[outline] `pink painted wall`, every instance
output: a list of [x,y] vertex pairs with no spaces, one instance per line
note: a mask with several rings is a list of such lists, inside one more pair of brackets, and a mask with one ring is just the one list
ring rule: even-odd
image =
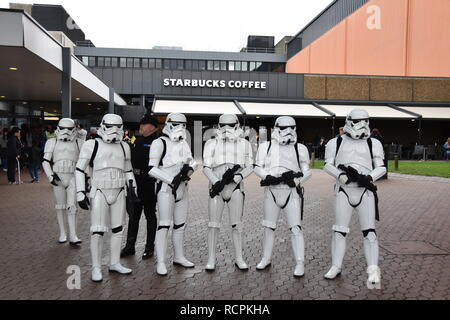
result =
[[[417,76],[450,77],[450,0],[371,0],[322,36],[287,61],[286,72],[291,73],[351,74],[364,75]],[[380,28],[368,29],[368,22],[374,14],[373,8],[379,8],[380,18]]]

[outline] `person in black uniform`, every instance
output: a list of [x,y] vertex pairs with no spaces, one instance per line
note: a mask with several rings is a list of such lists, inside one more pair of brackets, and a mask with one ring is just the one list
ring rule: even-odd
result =
[[135,247],[139,226],[140,217],[143,209],[147,222],[147,236],[145,249],[142,258],[147,259],[153,256],[154,252],[154,243],[157,224],[156,212],[156,201],[155,186],[156,180],[148,175],[149,152],[153,141],[158,138],[157,129],[158,124],[156,118],[146,113],[140,121],[140,134],[131,145],[131,159],[137,186],[137,193],[140,203],[134,207],[134,214],[129,215],[129,219],[126,245],[122,250],[121,257],[135,255]]

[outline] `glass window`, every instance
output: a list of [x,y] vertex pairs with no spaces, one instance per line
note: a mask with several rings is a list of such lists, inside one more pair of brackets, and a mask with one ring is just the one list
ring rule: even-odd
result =
[[89,58],[87,56],[83,56],[82,59],[83,64],[86,66],[88,66],[89,62]]
[[126,63],[127,68],[132,68],[133,66],[133,58],[127,58],[127,65]]
[[126,66],[126,58],[120,58],[120,66],[121,68],[125,68]]
[[254,71],[256,67],[256,63],[252,61],[253,62],[249,62],[249,71]]
[[198,69],[201,70],[206,70],[206,61],[204,60],[200,60],[198,61],[199,67]]
[[154,69],[155,67],[155,59],[150,58],[149,60],[148,58],[148,68]]
[[140,68],[140,59],[138,58],[134,58],[133,61],[133,67],[136,68]]
[[220,70],[220,61],[214,61],[214,70]]
[[241,71],[241,62],[240,61],[236,61],[235,64],[235,70],[237,71]]
[[[192,70],[193,68],[192,69],[193,64],[193,60],[186,60],[185,63],[185,69],[188,70]],[[198,67],[198,64],[197,65]]]
[[104,62],[104,66],[107,67],[111,67],[111,57],[105,57]]
[[228,70],[230,71],[234,71],[235,62],[233,61],[229,61],[228,64]]
[[261,70],[262,62],[256,62],[256,66],[255,70],[258,71],[264,71],[262,70]]
[[157,69],[161,69],[162,67],[162,59],[156,59],[155,62],[155,66]]
[[241,68],[242,71],[247,71],[248,69],[248,63],[246,61],[242,61]]
[[207,63],[207,70],[213,70],[214,68],[214,62],[210,60],[208,60]]
[[220,64],[220,70],[225,71],[227,70],[227,61],[221,61]]
[[176,61],[177,65],[176,69],[181,70],[185,69],[184,68],[184,60],[179,59],[177,60]]
[[104,57],[97,57],[97,66],[100,67],[104,67]]
[[170,69],[175,70],[173,69],[177,69],[177,60],[173,59],[170,59]]
[[170,60],[168,59],[164,59],[163,62],[163,68],[166,69],[170,69]]
[[111,60],[111,66],[114,67],[118,67],[118,58],[116,57],[112,57]]
[[89,67],[94,67],[95,65],[96,60],[95,57],[89,57],[89,62],[88,60],[89,64],[88,62]]
[[141,60],[142,64],[142,68],[148,68],[148,59],[144,58],[142,59]]

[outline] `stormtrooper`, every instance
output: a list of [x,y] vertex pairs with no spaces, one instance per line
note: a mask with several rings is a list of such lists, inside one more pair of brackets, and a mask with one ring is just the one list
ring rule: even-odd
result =
[[184,238],[188,209],[188,182],[191,176],[198,166],[192,155],[190,148],[186,140],[186,125],[187,121],[185,115],[178,113],[172,113],[167,116],[162,136],[153,141],[149,156],[149,175],[158,180],[156,188],[159,218],[157,230],[155,238],[155,248],[157,259],[157,266],[156,270],[158,275],[167,275],[166,261],[167,241],[167,237],[170,227],[173,221],[172,239],[174,251],[173,263],[190,269],[195,265],[184,257]]
[[307,149],[303,144],[297,143],[296,124],[292,117],[283,116],[276,119],[270,142],[264,142],[260,145],[257,153],[254,172],[261,180],[261,186],[265,186],[264,195],[264,219],[262,223],[264,229],[263,256],[256,268],[262,270],[270,266],[275,233],[279,213],[282,209],[286,214],[287,221],[291,232],[291,241],[296,264],[293,276],[300,277],[304,275],[304,240],[301,225],[303,206],[303,184],[312,176],[309,167],[309,154]]
[[[136,186],[131,164],[129,144],[122,142],[123,130],[122,118],[114,114],[106,114],[102,120],[98,133],[101,138],[89,140],[83,144],[76,167],[77,200],[81,208],[87,210],[91,207],[91,242],[92,274],[91,279],[95,282],[102,281],[101,262],[103,243],[103,234],[109,230],[106,221],[110,221],[110,225],[112,233],[110,243],[110,262],[109,271],[124,274],[129,274],[133,271],[121,265],[120,260],[120,251],[125,217],[126,197],[136,199]],[[91,188],[88,196],[85,181],[85,170],[91,166]]]
[[64,221],[64,217],[67,211],[67,218],[69,229],[69,241],[71,245],[76,245],[82,242],[76,235],[76,204],[75,167],[82,144],[81,140],[77,139],[77,133],[74,121],[69,118],[63,118],[58,123],[54,138],[49,139],[45,144],[43,162],[42,164],[44,171],[53,187],[56,203],[57,219],[60,232],[59,243],[65,243],[67,239],[66,231]]
[[237,116],[233,114],[225,114],[220,116],[217,133],[217,137],[207,141],[204,148],[203,159],[203,171],[209,181],[210,194],[209,205],[208,242],[209,255],[207,264],[205,269],[212,272],[215,268],[216,252],[216,247],[219,230],[221,226],[221,219],[225,204],[228,204],[229,214],[229,219],[232,229],[232,236],[235,252],[235,264],[241,270],[248,270],[248,266],[243,258],[242,249],[242,233],[243,229],[242,220],[245,194],[244,193],[244,186],[242,181],[253,172],[253,163],[252,148],[249,142],[243,138],[243,132],[239,124]]
[[383,161],[384,155],[382,144],[378,140],[370,138],[369,115],[365,110],[352,110],[347,116],[344,129],[345,134],[329,141],[326,146],[325,157],[326,162],[324,170],[336,179],[335,190],[336,197],[335,210],[335,223],[332,227],[333,231],[331,248],[332,256],[332,265],[330,269],[325,275],[325,279],[333,279],[341,273],[342,264],[346,248],[346,236],[349,232],[349,224],[354,210],[358,213],[360,225],[364,238],[364,252],[368,267],[367,272],[368,276],[367,285],[369,289],[380,288],[380,270],[378,266],[378,243],[374,220],[378,220],[378,199],[376,191],[376,186],[372,183],[384,175],[386,171]]

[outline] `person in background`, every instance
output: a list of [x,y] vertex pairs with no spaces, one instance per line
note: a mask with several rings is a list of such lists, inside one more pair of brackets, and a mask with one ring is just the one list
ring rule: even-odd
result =
[[131,139],[129,135],[129,131],[127,128],[124,132],[123,142],[124,140],[124,142],[131,143]]
[[155,189],[156,179],[148,176],[149,166],[149,154],[153,141],[158,138],[157,128],[158,123],[155,117],[147,114],[143,116],[140,122],[139,131],[141,135],[137,137],[131,147],[131,160],[137,186],[137,194],[141,204],[135,206],[134,214],[129,214],[129,220],[126,244],[121,253],[122,257],[133,255],[135,254],[135,248],[141,215],[143,209],[147,222],[147,233],[145,250],[142,258],[147,259],[153,256],[154,252],[154,244],[157,224],[156,211],[156,194]]
[[324,137],[321,137],[318,146],[318,158],[319,160],[323,160],[324,158],[325,150],[325,146],[327,142]]
[[7,147],[8,135],[9,131],[8,128],[4,128],[1,134],[0,139],[0,150],[1,162],[3,171],[7,172]]
[[445,151],[445,160],[450,160],[450,136],[447,140],[447,141],[443,146],[443,147]]
[[81,141],[86,141],[87,137],[87,131],[85,130],[83,125],[78,123],[77,127],[78,139],[83,140]]
[[55,138],[55,136],[54,129],[52,125],[48,125],[46,131],[45,130],[46,140],[52,139],[50,138]]
[[21,182],[16,182],[15,177],[15,173],[17,166],[17,160],[20,156],[22,147],[20,140],[20,130],[18,127],[14,127],[11,131],[10,137],[9,137],[7,145],[7,150],[8,172],[8,184],[17,184]]
[[31,183],[35,183],[34,182],[38,183],[39,181],[39,172],[40,164],[42,161],[41,151],[39,146],[39,142],[35,140],[33,140],[31,150],[30,148],[28,167],[29,165],[29,172],[32,179]]

